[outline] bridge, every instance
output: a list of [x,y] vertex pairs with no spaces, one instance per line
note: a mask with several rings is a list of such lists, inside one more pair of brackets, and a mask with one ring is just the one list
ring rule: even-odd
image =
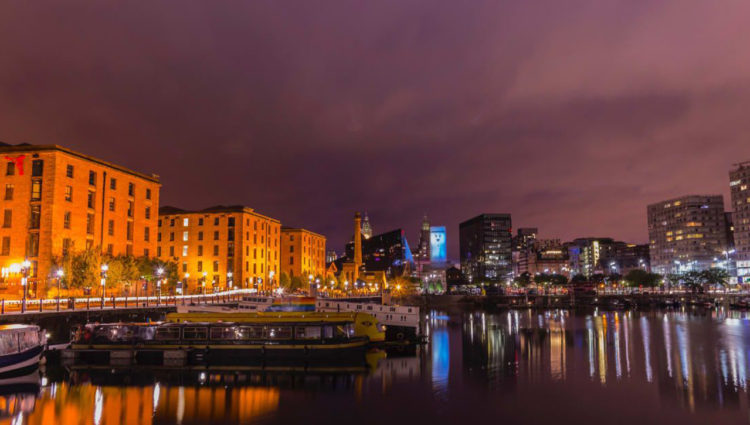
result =
[[245,289],[239,289],[208,294],[190,295],[161,295],[134,297],[82,297],[39,299],[0,299],[0,316],[13,316],[46,313],[89,311],[120,310],[124,309],[131,310],[143,309],[147,310],[175,308],[179,305],[200,304],[214,304],[236,302],[244,295],[249,295],[252,291]]

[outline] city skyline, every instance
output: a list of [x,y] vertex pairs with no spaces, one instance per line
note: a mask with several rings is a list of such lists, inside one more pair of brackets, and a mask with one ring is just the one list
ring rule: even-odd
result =
[[[440,3],[434,5],[385,3],[366,6],[343,3],[320,11],[300,3],[295,10],[278,5],[184,5],[178,10],[160,2],[132,7],[112,24],[106,6],[41,4],[6,7],[0,22],[13,36],[0,40],[9,65],[0,76],[0,139],[7,143],[58,144],[141,171],[159,173],[163,186],[161,204],[196,210],[213,205],[246,204],[260,212],[328,236],[330,248],[340,250],[351,236],[351,211],[368,211],[377,233],[403,227],[414,244],[422,214],[448,227],[448,258],[458,259],[457,230],[460,222],[481,213],[511,213],[515,227],[537,226],[544,237],[566,240],[587,236],[610,237],[635,243],[647,243],[646,205],[686,194],[723,194],[726,209],[730,200],[727,173],[733,163],[750,159],[745,139],[749,129],[743,114],[750,100],[743,40],[750,38],[750,30],[740,23],[749,6],[737,3],[717,8],[702,3],[666,2],[654,5],[583,2],[574,9],[552,2],[538,6]],[[310,220],[309,210],[326,211]],[[564,52],[576,49],[576,62]]]

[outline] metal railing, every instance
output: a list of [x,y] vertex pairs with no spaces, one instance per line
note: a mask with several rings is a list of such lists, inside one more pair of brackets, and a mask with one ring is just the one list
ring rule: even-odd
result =
[[251,290],[243,289],[208,294],[186,295],[157,295],[137,297],[122,296],[118,297],[80,297],[41,299],[0,299],[0,315],[48,312],[71,311],[111,310],[129,308],[153,308],[192,304],[215,304],[239,301],[242,295],[250,294]]

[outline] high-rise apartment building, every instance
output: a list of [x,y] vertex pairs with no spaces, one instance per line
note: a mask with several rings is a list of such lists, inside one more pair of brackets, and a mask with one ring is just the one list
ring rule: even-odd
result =
[[511,222],[511,214],[483,214],[459,224],[459,237],[461,269],[468,282],[476,284],[505,282],[510,280],[512,275]]
[[[730,182],[731,201],[733,210],[732,219],[734,241],[734,251],[733,258],[736,263],[736,270],[737,276],[743,283],[747,283],[750,278],[750,167],[750,161],[737,164],[735,169],[731,170],[729,174]],[[733,260],[727,253],[724,260]]]
[[688,195],[681,197],[652,204],[647,207],[648,223],[650,245],[649,250],[651,268],[654,272],[662,274],[701,270],[720,265],[717,261],[723,254],[727,247],[726,226],[723,199],[722,195]]
[[306,277],[310,275],[325,277],[326,267],[326,238],[322,235],[300,228],[282,227],[281,244],[281,272],[286,273],[290,277]]
[[188,211],[172,207],[162,207],[159,212],[159,226],[157,256],[163,260],[177,262],[184,293],[209,292],[226,288],[244,288],[268,290],[278,286],[279,273],[281,224],[278,220],[260,214],[245,206],[217,206],[197,211]]
[[[150,256],[155,255],[160,183],[157,175],[140,173],[57,145],[14,145],[0,144],[0,155],[5,163],[0,173],[0,186],[4,191],[2,198],[2,225],[0,229],[0,261],[2,286],[7,293],[20,293],[21,272],[29,276],[29,291],[42,296],[46,283],[54,281],[53,259],[91,248],[100,250],[104,254],[115,255]],[[30,265],[26,271],[21,265],[26,262]]]

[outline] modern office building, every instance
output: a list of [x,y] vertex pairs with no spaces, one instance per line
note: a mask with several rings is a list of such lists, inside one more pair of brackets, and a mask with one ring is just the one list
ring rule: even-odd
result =
[[578,274],[589,277],[595,274],[609,274],[615,271],[610,268],[611,260],[615,257],[616,243],[612,238],[600,237],[588,237],[584,238],[578,238],[565,244],[568,252],[569,261],[569,265],[571,276]]
[[650,245],[649,250],[651,269],[657,273],[663,274],[705,269],[721,265],[716,260],[722,257],[727,248],[726,226],[723,199],[722,195],[689,195],[652,204],[647,207],[648,225]]
[[459,224],[459,238],[461,269],[467,281],[472,284],[501,283],[509,282],[512,277],[512,249],[511,220],[510,214],[482,214]]
[[430,223],[426,215],[423,218],[420,229],[419,240],[416,251],[413,254],[415,260],[419,263],[428,263],[430,259],[430,227],[431,229]]
[[48,282],[56,281],[52,268],[53,260],[90,248],[100,250],[103,254],[114,255],[153,256],[156,251],[156,234],[160,184],[158,175],[145,174],[56,145],[10,145],[2,143],[0,153],[5,162],[0,178],[4,193],[2,200],[3,220],[0,229],[0,266],[2,273],[0,280],[0,293],[21,294],[22,274],[28,276],[29,294],[43,296]]
[[282,273],[286,273],[290,277],[306,277],[310,275],[325,277],[326,271],[326,257],[325,253],[326,243],[326,239],[324,236],[305,229],[300,228],[282,227],[281,232],[281,258],[280,269]]
[[[368,240],[361,236],[361,242],[359,246],[361,250],[360,258],[358,262],[356,254],[358,247],[353,241],[346,245],[346,256],[339,258],[336,262],[337,269],[346,272],[348,263],[359,264],[363,272],[384,272],[387,278],[399,276],[409,276],[414,268],[414,260],[403,230],[397,229],[392,231],[372,236]],[[345,278],[351,282],[359,277],[345,272]]]
[[523,251],[525,255],[521,256],[526,258],[525,269],[518,269],[522,273],[526,272],[532,275],[539,274],[558,274],[568,276],[570,273],[568,251],[558,239],[535,239],[533,243]]
[[529,260],[531,255],[530,250],[534,247],[534,243],[537,237],[538,232],[538,228],[519,228],[516,235],[512,240],[512,253],[513,275],[518,276],[528,271],[529,267]]
[[750,281],[750,188],[750,161],[740,163],[736,164],[734,169],[729,172],[730,182],[731,202],[733,211],[732,215],[734,251],[733,256],[728,254],[731,250],[730,248],[725,256],[725,260],[734,260],[736,267],[736,274],[740,282],[747,283]]
[[278,273],[280,269],[280,247],[281,225],[278,220],[262,215],[245,206],[217,206],[195,211],[188,211],[173,207],[162,207],[159,212],[159,226],[157,256],[163,260],[177,262],[181,279],[180,289],[185,293],[209,292],[226,288],[245,288],[267,290],[278,286]]

